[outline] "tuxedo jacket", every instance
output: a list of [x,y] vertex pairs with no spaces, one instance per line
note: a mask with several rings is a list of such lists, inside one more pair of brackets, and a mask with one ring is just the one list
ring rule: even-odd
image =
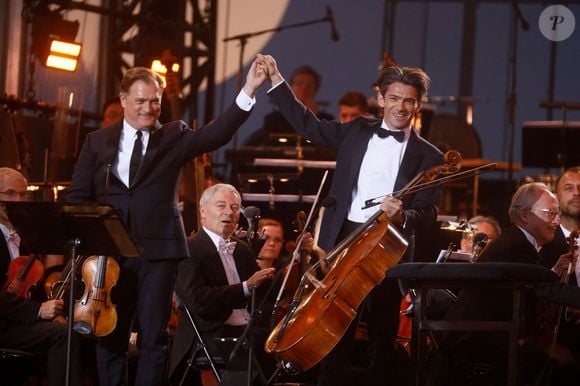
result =
[[129,188],[111,172],[111,167],[117,159],[120,136],[122,131],[122,122],[88,134],[77,161],[67,197],[71,201],[86,201],[102,203],[110,203],[117,208],[135,240],[142,249],[143,258],[163,259],[188,256],[184,230],[176,198],[182,168],[186,162],[205,152],[212,151],[225,144],[230,140],[237,129],[250,115],[234,104],[225,112],[212,123],[198,130],[193,130],[180,121],[172,122],[162,126],[158,124],[151,130],[147,150],[132,184]]
[[[253,252],[248,244],[238,239],[233,255],[241,283],[231,285],[228,283],[225,270],[218,252],[209,235],[203,229],[186,239],[191,257],[182,260],[179,265],[175,291],[183,305],[189,310],[194,317],[201,331],[210,333],[219,329],[229,317],[233,309],[246,308],[249,299],[244,294],[242,282],[246,280],[259,269]],[[184,357],[195,340],[195,333],[187,316],[184,312],[176,331],[171,356],[171,373]]]
[[561,226],[558,226],[555,233],[554,239],[550,242],[546,244],[541,248],[540,252],[541,264],[550,269],[553,267],[560,256],[568,251],[568,246],[567,241],[562,230]]
[[[319,245],[327,251],[334,247],[342,225],[347,216],[351,202],[353,190],[357,183],[363,158],[372,135],[381,127],[382,120],[360,117],[348,123],[320,120],[300,102],[296,99],[287,83],[284,83],[269,92],[272,101],[299,134],[316,145],[322,145],[337,149],[336,168],[329,195],[336,197],[336,205],[326,208],[319,237]],[[442,163],[442,153],[412,130],[393,190],[398,191],[420,172]],[[428,226],[436,221],[437,207],[441,198],[441,189],[430,189],[402,198],[403,204],[407,220],[403,232],[408,238],[413,238],[417,225]]]

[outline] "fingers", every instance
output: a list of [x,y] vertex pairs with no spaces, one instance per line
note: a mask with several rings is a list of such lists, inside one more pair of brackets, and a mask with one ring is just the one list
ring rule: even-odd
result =
[[402,201],[394,197],[388,196],[383,200],[380,206],[381,210],[385,213],[390,220],[396,223],[401,223],[403,219],[403,208]]

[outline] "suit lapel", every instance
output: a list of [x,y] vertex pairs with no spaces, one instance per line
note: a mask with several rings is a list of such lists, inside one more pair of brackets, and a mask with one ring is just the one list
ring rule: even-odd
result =
[[113,165],[116,160],[118,156],[120,138],[122,130],[123,125],[123,121],[113,125],[110,130],[107,136],[106,140],[106,144],[105,151],[103,155],[106,163]]
[[224,267],[218,252],[217,251],[215,245],[207,233],[203,229],[197,233],[200,237],[200,254],[206,262],[209,268],[213,273],[212,277],[214,278],[216,283],[220,285],[228,284],[228,282]]
[[419,139],[412,128],[411,132],[402,162],[398,172],[394,187],[395,192],[403,188],[410,180],[414,178],[421,163],[423,157],[418,150],[418,145]]
[[381,126],[381,121],[377,120],[375,123],[371,122],[362,127],[359,135],[352,136],[352,144],[350,153],[352,157],[351,165],[348,175],[350,180],[355,182],[351,184],[345,184],[345,186],[352,186],[356,185],[356,180],[359,173],[363,158],[366,153],[366,150],[371,137],[376,129]]

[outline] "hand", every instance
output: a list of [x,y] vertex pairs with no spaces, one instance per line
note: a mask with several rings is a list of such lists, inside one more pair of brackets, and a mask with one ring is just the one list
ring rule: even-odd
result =
[[257,60],[264,64],[266,71],[267,75],[271,82],[272,86],[273,86],[285,80],[278,69],[277,64],[275,60],[272,56],[268,55],[257,54]]
[[402,201],[396,198],[391,196],[387,196],[380,205],[380,209],[385,213],[390,220],[396,224],[402,224],[404,221],[404,214],[402,205]]
[[310,232],[306,232],[303,237],[303,239],[301,245],[301,251],[303,251],[309,254],[311,253],[314,247],[314,239],[311,233]]
[[262,61],[255,59],[252,64],[249,70],[246,78],[246,82],[243,88],[245,93],[249,96],[253,98],[257,90],[264,82],[268,77],[266,68]]
[[273,268],[266,268],[256,272],[249,278],[248,278],[246,282],[248,287],[251,291],[252,288],[258,287],[263,281],[273,278],[274,276],[275,269]]
[[64,302],[61,298],[60,300],[50,300],[45,302],[41,304],[40,311],[39,315],[40,319],[51,320],[57,316],[62,314],[64,307]]
[[572,263],[572,267],[576,264],[577,258],[574,253],[569,252],[560,256],[556,263],[555,264],[552,268],[552,270],[557,273],[555,274],[561,275],[567,272],[569,264]]

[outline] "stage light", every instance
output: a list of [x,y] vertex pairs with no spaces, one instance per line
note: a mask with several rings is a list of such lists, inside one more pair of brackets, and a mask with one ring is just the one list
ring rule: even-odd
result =
[[56,40],[51,40],[49,51],[45,64],[48,67],[72,72],[76,71],[78,64],[78,58],[80,54],[82,46],[78,43],[73,43]]

